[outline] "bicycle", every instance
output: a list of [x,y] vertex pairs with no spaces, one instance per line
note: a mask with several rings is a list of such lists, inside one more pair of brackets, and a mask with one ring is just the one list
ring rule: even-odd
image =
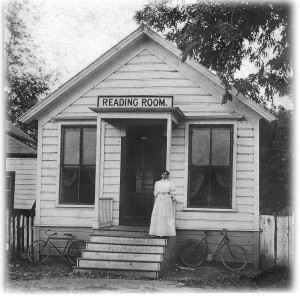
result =
[[[229,239],[227,235],[228,230],[224,229],[219,233],[224,235],[218,246],[215,252],[209,254],[208,247],[206,237],[208,231],[204,231],[203,237],[201,241],[194,239],[188,239],[180,250],[179,256],[181,260],[186,266],[191,267],[197,267],[201,265],[204,261],[212,261],[220,252],[223,248],[221,255],[222,262],[225,267],[231,270],[241,270],[246,266],[247,262],[247,254],[244,248],[238,245],[231,245]],[[223,249],[224,245],[226,247]]]
[[59,255],[63,257],[66,262],[67,258],[71,264],[76,265],[78,259],[81,255],[81,250],[85,248],[85,241],[76,241],[71,239],[72,233],[64,233],[65,238],[67,241],[63,251],[61,252],[55,245],[52,241],[53,237],[58,233],[49,233],[50,229],[49,229],[44,232],[47,236],[47,240],[40,239],[33,242],[28,248],[27,254],[30,262],[37,263],[44,263],[48,258],[50,254],[50,250],[51,244],[55,248]]

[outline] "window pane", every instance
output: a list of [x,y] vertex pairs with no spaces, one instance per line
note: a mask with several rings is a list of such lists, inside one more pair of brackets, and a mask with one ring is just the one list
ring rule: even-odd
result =
[[61,184],[61,191],[62,189],[61,200],[62,202],[71,203],[78,203],[78,185],[79,173],[78,168],[76,168],[72,167],[72,168],[65,167],[62,169]]
[[192,166],[202,166],[209,165],[210,163],[210,130],[208,129],[193,129],[192,132],[192,151],[191,162]]
[[82,160],[82,164],[85,165],[94,165],[96,162],[96,128],[83,128],[83,135]]
[[190,174],[190,206],[203,207],[209,206],[209,169],[201,169],[203,170],[191,171]]
[[78,128],[65,128],[64,137],[63,149],[64,155],[64,164],[67,165],[78,165],[79,163],[80,155],[79,157],[80,149],[80,129]]
[[86,167],[81,169],[80,174],[80,192],[79,203],[89,204],[93,204],[95,199],[95,167]]
[[231,204],[231,168],[223,168],[219,169],[213,169],[211,173],[210,187],[211,202],[212,207],[223,208],[229,208]]
[[215,127],[212,131],[212,165],[215,166],[229,166],[230,164],[230,142],[231,138],[230,134],[230,130],[229,128],[225,128],[215,129]]

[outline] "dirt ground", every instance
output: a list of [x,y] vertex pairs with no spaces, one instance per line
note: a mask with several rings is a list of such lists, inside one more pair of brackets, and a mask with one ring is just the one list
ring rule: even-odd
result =
[[110,275],[98,273],[86,275],[75,273],[69,263],[63,261],[49,262],[37,265],[33,264],[24,259],[11,260],[7,265],[6,276],[6,285],[5,287],[8,292],[41,292],[45,293],[56,292],[78,292],[82,291],[89,292],[97,291],[134,292],[194,292],[199,290],[209,292],[236,292],[240,291],[247,292],[289,292],[293,290],[293,284],[291,278],[291,274],[287,268],[278,266],[263,272],[254,271],[252,268],[247,266],[244,270],[237,272],[230,271],[226,269],[220,264],[213,262],[208,262],[194,270],[186,270],[177,265],[159,280],[142,279],[138,279],[130,277]]

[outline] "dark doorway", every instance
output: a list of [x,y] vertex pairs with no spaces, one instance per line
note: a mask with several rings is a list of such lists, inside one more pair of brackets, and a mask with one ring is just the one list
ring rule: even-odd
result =
[[120,225],[149,226],[154,200],[153,191],[155,182],[160,179],[160,172],[165,166],[165,138],[163,132],[165,127],[161,126],[133,126],[127,128],[127,136],[122,139],[121,179],[120,215]]

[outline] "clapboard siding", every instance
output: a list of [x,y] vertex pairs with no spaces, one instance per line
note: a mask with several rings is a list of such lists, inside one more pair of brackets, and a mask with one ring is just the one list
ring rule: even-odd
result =
[[15,171],[15,178],[14,201],[14,209],[31,209],[33,205],[36,198],[37,171],[37,158],[6,158],[6,171]]
[[216,99],[208,92],[181,74],[175,69],[149,51],[144,50],[102,81],[101,81],[89,91],[79,98],[59,114],[67,116],[85,116],[85,114],[94,115],[95,113],[90,110],[90,107],[96,107],[98,96],[154,96],[173,96],[174,107],[178,107],[187,115],[193,115],[210,113],[221,114],[227,114],[233,111],[226,106],[221,104],[220,100]]
[[119,218],[119,214],[118,207],[119,209],[120,187],[120,180],[121,158],[121,138],[122,134],[121,130],[109,124],[105,124],[105,128],[104,132],[105,134],[104,149],[104,163],[103,186],[103,196],[106,197],[113,198],[113,215],[112,217],[113,221],[113,225],[118,225]]
[[94,214],[94,208],[87,208],[65,207],[60,208],[58,205],[58,170],[57,172],[59,157],[58,153],[59,149],[58,137],[59,135],[59,125],[56,123],[48,122],[43,127],[42,131],[43,135],[41,175],[41,189],[40,212],[41,219],[40,222],[41,225],[70,226],[82,226],[91,227]]

